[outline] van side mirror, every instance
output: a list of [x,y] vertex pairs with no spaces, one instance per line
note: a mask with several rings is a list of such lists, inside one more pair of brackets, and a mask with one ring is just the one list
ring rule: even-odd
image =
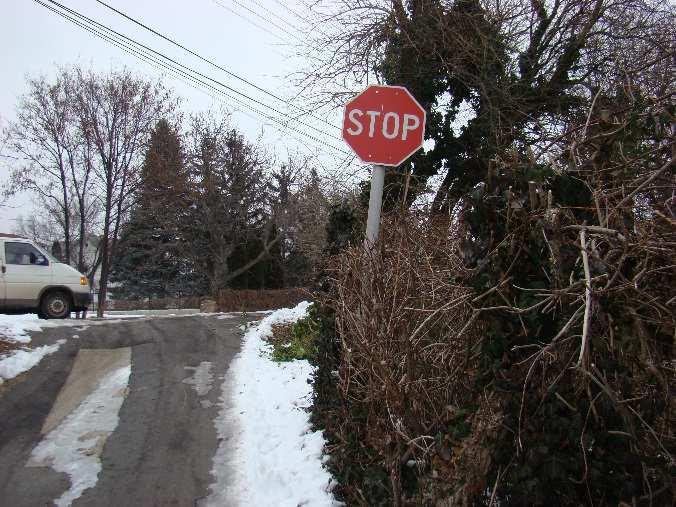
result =
[[47,261],[46,257],[40,254],[36,255],[35,253],[31,252],[30,255],[30,261],[29,259],[30,264],[35,265],[41,265],[43,266],[48,265],[48,261]]

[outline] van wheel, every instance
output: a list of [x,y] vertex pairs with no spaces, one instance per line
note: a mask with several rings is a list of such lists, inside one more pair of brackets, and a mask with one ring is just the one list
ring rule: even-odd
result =
[[45,295],[42,300],[39,314],[42,318],[51,319],[63,319],[69,317],[71,312],[72,304],[70,296],[64,292],[52,292]]

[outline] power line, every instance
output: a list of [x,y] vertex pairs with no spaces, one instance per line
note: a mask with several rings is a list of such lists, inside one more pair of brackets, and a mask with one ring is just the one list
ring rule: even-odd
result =
[[[191,74],[192,73],[221,85],[229,89],[227,86],[175,61],[140,43],[119,33],[114,30],[68,8],[64,6],[65,10],[86,20],[82,22],[39,0],[34,0],[39,4],[62,17],[70,21],[98,37],[107,41],[131,55],[141,59],[154,66],[159,66],[171,72],[176,77],[176,73],[191,81],[209,89],[215,93],[224,96],[261,116],[278,124],[287,129],[316,142],[323,147],[330,148],[341,153],[346,152],[316,137],[293,128],[277,118],[264,113]],[[164,62],[142,50],[144,50],[163,56],[170,63]],[[92,24],[98,26],[114,35],[112,36],[101,32],[91,26]],[[275,109],[271,109],[285,117],[289,117]],[[58,2],[47,0],[51,3],[61,6]],[[115,34],[123,39],[123,41],[115,38]],[[177,67],[181,67],[189,72],[187,72]],[[243,95],[251,100],[255,100]],[[265,104],[259,104],[269,107]]]
[[304,41],[296,35],[290,32],[273,21],[251,9],[237,0],[230,0],[235,4],[246,10],[265,22],[266,22],[282,31],[284,33],[294,38],[298,41],[302,43]]
[[300,33],[296,26],[285,19],[277,13],[270,10],[256,0],[251,1],[261,9],[277,19],[289,27],[296,32]]
[[327,33],[316,27],[317,23],[311,21],[307,18],[298,13],[283,2],[279,0],[274,1],[281,6],[286,10],[292,14],[310,27],[310,31],[317,30],[318,32],[326,37],[328,37]]
[[283,2],[279,0],[275,0],[275,2],[304,22],[308,22],[306,21],[308,20],[289,7]]
[[293,45],[294,43],[288,40],[276,33],[259,24],[248,17],[238,12],[232,8],[228,6],[223,4],[216,0],[213,0],[214,4],[228,11],[238,17],[249,23],[259,29],[269,34],[288,45]]
[[[135,48],[127,43],[116,39],[98,31],[95,29],[41,2],[36,0],[40,4],[52,11],[100,38],[104,39],[129,54],[145,61],[155,68],[159,67],[169,71],[174,77],[194,88],[205,93],[205,90],[187,82],[182,78],[176,75],[177,73],[192,82],[201,84],[204,87],[208,88],[213,92],[224,96],[263,117],[273,121],[292,131],[299,133],[299,131],[293,129],[279,120],[256,109],[236,98],[195,77],[180,69],[161,61],[137,48]],[[327,146],[337,149],[316,138],[305,133],[301,134]],[[212,98],[221,99],[212,95]]]
[[279,115],[293,120],[304,126],[314,130],[320,134],[332,137],[331,135],[311,124],[305,122],[297,118],[293,118],[289,115],[234,88],[181,63],[168,56],[113,29],[53,0],[45,0],[50,3],[90,24],[95,25],[124,39],[151,52],[168,61],[183,68],[202,78],[210,81],[257,104],[270,110]]
[[323,118],[314,115],[311,110],[306,110],[259,86],[247,79],[235,73],[190,49],[172,38],[161,33],[156,30],[121,11],[109,5],[101,0],[95,0],[100,4],[128,20],[170,43],[218,69],[263,93],[271,97],[292,107],[298,111],[313,117],[334,128],[339,129],[341,128],[333,124]]

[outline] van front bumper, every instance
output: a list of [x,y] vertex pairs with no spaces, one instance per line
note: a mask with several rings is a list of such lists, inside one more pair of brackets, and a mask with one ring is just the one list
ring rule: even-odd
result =
[[75,309],[83,309],[88,308],[92,301],[92,297],[90,293],[73,293],[73,301]]

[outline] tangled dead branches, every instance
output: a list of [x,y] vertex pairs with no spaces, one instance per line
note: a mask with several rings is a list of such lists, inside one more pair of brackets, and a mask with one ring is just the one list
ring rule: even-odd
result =
[[327,302],[335,312],[338,338],[337,388],[340,401],[333,428],[335,448],[350,448],[351,476],[344,487],[347,499],[366,504],[386,499],[395,503],[458,505],[489,504],[627,504],[666,505],[673,501],[675,388],[676,295],[674,143],[674,106],[671,99],[640,100],[628,94],[614,104],[610,100],[570,127],[565,150],[545,164],[534,159],[527,151],[507,151],[494,159],[485,182],[456,204],[457,218],[439,222],[437,217],[411,215],[390,220],[378,248],[368,253],[356,247],[335,259],[333,296]]

